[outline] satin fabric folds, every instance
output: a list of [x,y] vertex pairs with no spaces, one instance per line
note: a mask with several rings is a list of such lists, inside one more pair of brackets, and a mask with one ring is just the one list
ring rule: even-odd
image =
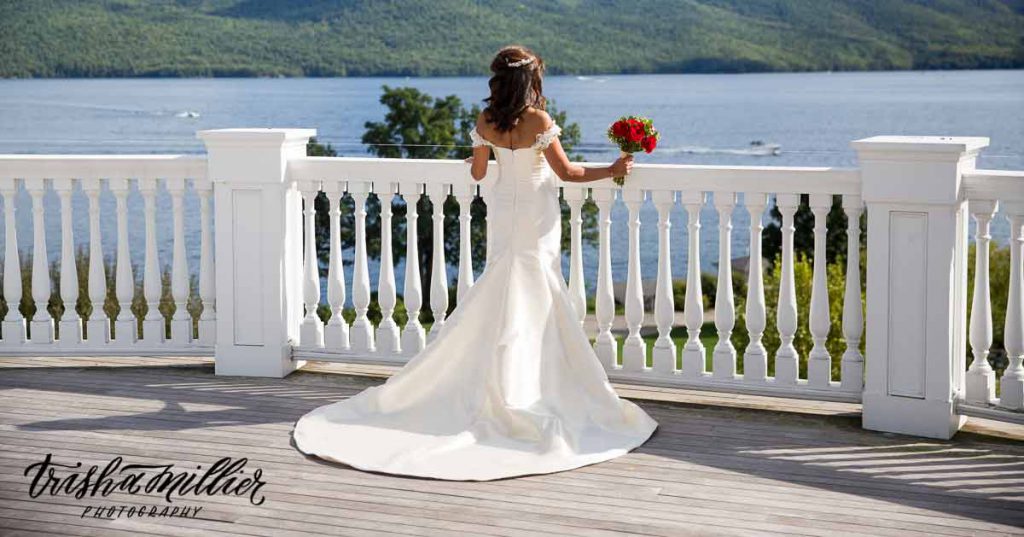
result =
[[500,169],[496,178],[483,185],[488,203],[490,257],[484,271],[427,346],[384,383],[342,401],[317,408],[298,420],[293,433],[296,446],[304,453],[369,471],[452,480],[485,480],[566,470],[615,458],[646,442],[658,424],[634,403],[617,397],[576,316],[560,268],[561,217],[553,175],[541,152],[558,132],[557,124],[540,136],[532,147],[513,150],[494,146],[474,132],[474,142],[492,145]]

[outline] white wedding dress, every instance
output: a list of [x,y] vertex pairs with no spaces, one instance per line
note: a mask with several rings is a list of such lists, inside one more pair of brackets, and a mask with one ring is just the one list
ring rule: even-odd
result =
[[484,272],[456,307],[432,342],[385,382],[342,401],[317,408],[297,420],[293,434],[297,448],[304,453],[370,471],[453,480],[485,480],[566,470],[615,458],[644,443],[659,425],[638,406],[616,395],[576,315],[560,269],[561,217],[554,175],[542,152],[561,131],[555,124],[529,148],[512,149],[495,146],[472,130],[474,145],[486,144],[494,150],[500,173],[482,185],[487,197],[491,254]]

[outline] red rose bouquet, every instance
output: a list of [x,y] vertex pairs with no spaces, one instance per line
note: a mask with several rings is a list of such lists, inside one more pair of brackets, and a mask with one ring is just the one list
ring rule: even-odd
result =
[[[623,116],[609,127],[607,133],[608,139],[618,146],[623,156],[640,151],[650,153],[655,149],[660,138],[660,134],[653,126],[653,122],[648,118],[640,116]],[[620,186],[624,184],[624,177],[615,177],[614,181]]]

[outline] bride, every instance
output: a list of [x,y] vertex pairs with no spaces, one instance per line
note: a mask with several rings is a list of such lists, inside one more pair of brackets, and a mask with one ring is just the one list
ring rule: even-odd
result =
[[[491,256],[483,273],[449,317],[434,339],[386,382],[339,402],[315,409],[298,420],[292,433],[300,452],[370,471],[453,480],[486,480],[567,470],[615,458],[644,443],[659,425],[637,405],[616,395],[580,324],[560,270],[561,216],[553,172],[565,181],[584,182],[625,175],[632,169],[631,157],[621,158],[609,167],[583,167],[569,162],[558,140],[561,129],[546,112],[542,90],[543,60],[527,48],[515,46],[501,49],[491,64],[490,95],[472,133],[471,174],[487,193]],[[484,180],[491,151],[497,160],[498,174]]]

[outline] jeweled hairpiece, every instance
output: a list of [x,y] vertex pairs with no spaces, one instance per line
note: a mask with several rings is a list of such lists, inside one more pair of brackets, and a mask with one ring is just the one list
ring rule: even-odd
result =
[[533,57],[528,57],[521,60],[514,62],[507,62],[507,66],[511,68],[520,67],[532,63],[534,59]]

